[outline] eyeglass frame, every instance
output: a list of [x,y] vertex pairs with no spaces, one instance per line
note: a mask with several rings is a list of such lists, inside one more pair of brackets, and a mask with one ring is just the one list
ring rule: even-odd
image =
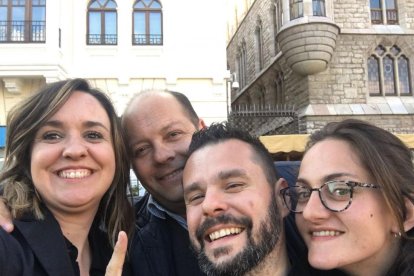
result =
[[[308,190],[310,194],[315,191],[318,191],[319,198],[323,206],[328,210],[334,212],[342,212],[348,209],[351,204],[353,200],[353,193],[355,187],[367,188],[380,189],[381,187],[377,185],[368,183],[359,182],[348,180],[332,180],[324,183],[318,188],[309,188],[301,185],[297,185],[291,186],[284,188],[279,191],[287,208],[294,213],[303,213],[304,210],[300,211],[291,210],[291,209],[286,198],[288,197],[287,192],[290,188],[299,187]],[[333,182],[337,183],[339,182],[344,184],[350,187],[350,191],[348,203],[343,209],[339,210],[335,210],[328,207],[326,203],[323,199],[321,194],[321,190],[327,185]],[[309,202],[310,196],[307,201],[306,204]],[[307,206],[305,205],[304,209]]]

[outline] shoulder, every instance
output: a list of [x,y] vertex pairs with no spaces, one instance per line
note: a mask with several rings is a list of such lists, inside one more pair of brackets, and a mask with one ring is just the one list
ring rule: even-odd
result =
[[25,241],[22,235],[16,229],[10,234],[6,232],[0,227],[0,275],[26,275],[24,269],[33,265],[33,255],[30,251],[30,248]]

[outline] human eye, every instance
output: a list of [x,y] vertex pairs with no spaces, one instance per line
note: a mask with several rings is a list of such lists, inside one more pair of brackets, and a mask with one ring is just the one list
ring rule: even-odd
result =
[[186,200],[188,205],[196,205],[200,204],[203,200],[204,196],[204,194],[200,193],[195,193],[187,196],[187,200]]
[[167,139],[175,140],[180,138],[182,133],[183,133],[182,131],[178,130],[174,130],[167,133]]
[[99,140],[103,138],[103,134],[97,131],[88,131],[85,135],[86,138],[90,140]]
[[299,202],[306,202],[309,200],[311,192],[310,191],[308,188],[300,186],[299,186],[292,188],[289,195]]
[[64,137],[63,136],[61,133],[54,131],[46,131],[41,135],[41,139],[50,142],[54,142],[59,140]]
[[136,159],[137,158],[144,156],[147,152],[149,152],[150,147],[148,146],[150,145],[144,145],[136,147],[133,151],[133,155]]
[[226,184],[225,190],[231,192],[238,192],[242,190],[243,190],[243,189],[245,185],[244,183],[238,182],[230,182]]
[[326,183],[327,191],[328,191],[328,195],[336,200],[348,200],[351,192],[351,187],[346,184],[346,182],[333,181],[331,182]]

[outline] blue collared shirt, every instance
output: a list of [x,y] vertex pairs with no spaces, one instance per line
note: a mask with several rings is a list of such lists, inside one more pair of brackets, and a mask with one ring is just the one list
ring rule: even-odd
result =
[[161,219],[166,219],[167,214],[169,216],[185,229],[188,230],[187,225],[186,219],[179,215],[170,211],[169,211],[162,206],[150,195],[149,198],[147,206],[148,209],[151,214]]

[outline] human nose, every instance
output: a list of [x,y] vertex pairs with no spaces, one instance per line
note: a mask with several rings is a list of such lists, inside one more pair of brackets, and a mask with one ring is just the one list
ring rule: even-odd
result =
[[308,220],[309,221],[313,221],[323,219],[329,216],[330,212],[323,204],[321,199],[320,196],[320,192],[318,189],[314,189],[311,194],[308,200],[303,209],[302,216],[303,214],[304,219]]
[[174,159],[175,154],[173,149],[167,145],[166,145],[162,143],[159,143],[154,146],[154,159],[156,163],[164,163],[170,160]]
[[204,197],[204,199],[202,203],[203,214],[206,216],[210,217],[214,217],[219,215],[224,212],[228,209],[228,206],[226,202],[224,197],[217,191],[207,191]]
[[70,135],[66,140],[66,141],[63,152],[63,157],[71,159],[78,159],[83,157],[87,155],[88,150],[84,140],[80,136],[74,135]]

